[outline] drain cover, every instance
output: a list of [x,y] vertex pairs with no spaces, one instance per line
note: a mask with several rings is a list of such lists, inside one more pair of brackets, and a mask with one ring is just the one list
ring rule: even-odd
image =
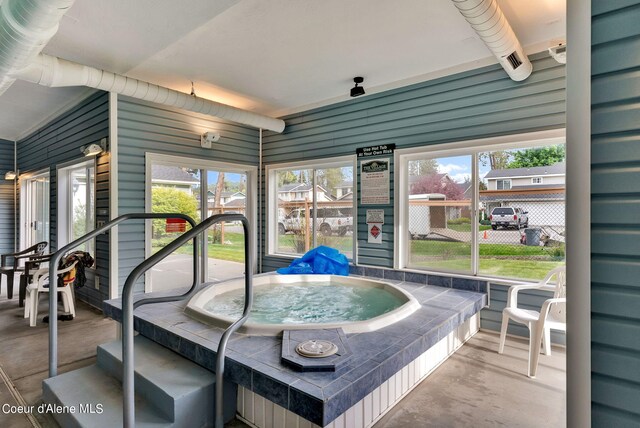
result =
[[338,347],[333,343],[329,341],[323,340],[309,340],[299,344],[296,348],[296,352],[302,356],[306,357],[317,358],[327,357],[333,355],[338,351]]

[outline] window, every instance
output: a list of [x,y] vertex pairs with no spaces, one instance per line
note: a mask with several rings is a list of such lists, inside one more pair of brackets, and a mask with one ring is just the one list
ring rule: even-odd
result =
[[353,197],[339,197],[339,187],[346,182],[353,182],[354,158],[350,156],[326,161],[321,164],[317,162],[271,166],[267,168],[269,184],[269,253],[280,255],[299,255],[320,245],[326,245],[337,249],[349,257],[353,258],[355,241],[354,232],[354,223],[355,201]]
[[[146,212],[161,213],[181,213],[189,216],[197,223],[213,215],[224,213],[245,215],[252,224],[255,218],[255,204],[252,200],[255,194],[256,168],[251,166],[167,155],[146,153]],[[241,223],[226,222],[216,224],[209,228],[200,253],[202,268],[202,276],[207,281],[214,281],[241,276],[244,272],[244,231]],[[192,279],[193,244],[191,240],[147,272],[144,290],[157,292],[191,285]],[[161,218],[146,222],[146,251],[147,257],[157,252],[186,231],[189,227],[174,227]]]
[[543,178],[541,177],[533,177],[531,180],[531,184],[542,184],[543,182]]
[[[396,267],[401,268],[520,279],[541,279],[551,269],[564,263],[565,245],[565,190],[564,137],[547,139],[544,144],[533,141],[487,146],[474,142],[452,145],[450,150],[435,150],[427,148],[398,150],[396,154],[397,199],[399,203],[396,230]],[[551,180],[544,186],[529,187],[534,179],[541,179],[536,184],[542,184],[542,177],[531,176],[545,173]]]
[[472,273],[471,238],[472,234],[471,215],[471,194],[472,155],[450,156],[434,158],[426,156],[408,161],[409,183],[407,198],[408,209],[407,211],[410,240],[408,251],[408,267],[423,269],[445,270],[468,273]]
[[[62,245],[69,243],[81,237],[95,228],[95,164],[93,160],[58,169],[59,203],[60,221],[59,228]],[[95,257],[95,240],[90,240],[76,249],[88,252]]]
[[497,180],[497,190],[507,190],[511,189],[511,180],[506,179],[508,180]]

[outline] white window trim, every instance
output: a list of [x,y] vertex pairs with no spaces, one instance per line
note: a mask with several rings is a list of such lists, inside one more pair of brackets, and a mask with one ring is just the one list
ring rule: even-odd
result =
[[[504,179],[500,179],[496,180],[496,190],[506,190],[510,190],[512,187],[512,180],[510,179],[502,178]],[[504,188],[500,189],[498,187],[498,182],[501,181],[503,182],[503,187]],[[506,189],[505,189],[504,184],[504,183],[508,182],[509,183],[509,187]]]
[[[97,207],[97,169],[96,158],[94,157],[88,160],[85,158],[60,164],[56,166],[57,188],[57,249],[61,248],[71,242],[69,237],[70,229],[68,222],[72,207],[72,202],[69,197],[69,171],[83,167],[87,168],[94,167],[94,190],[93,194],[94,218],[93,231],[96,227]],[[96,261],[90,269],[97,270],[97,242],[95,238],[93,240],[93,249],[94,253],[92,255]]]
[[[247,176],[247,194],[245,215],[250,225],[255,225],[257,217],[257,186],[258,168],[254,165],[243,164],[170,155],[147,152],[145,156],[145,211],[150,213],[152,208],[152,202],[151,198],[152,186],[151,178],[152,174],[151,168],[153,164],[182,167],[187,166],[191,168],[233,173],[245,172]],[[252,226],[251,237],[252,271],[257,273],[257,249],[256,245],[257,233],[257,228]],[[151,256],[151,220],[146,220],[145,225],[145,259]],[[151,292],[152,288],[150,271],[146,271],[145,276],[145,292]],[[206,189],[201,180],[201,200],[207,200]],[[207,265],[202,262],[202,278],[207,278]],[[201,210],[201,219],[193,219],[199,222],[205,219],[208,210]],[[205,255],[206,243],[202,239],[201,253]],[[207,177],[201,177],[202,181]]]
[[409,248],[407,235],[408,209],[403,202],[408,196],[408,170],[406,166],[409,161],[423,159],[426,155],[430,158],[446,157],[458,155],[472,155],[474,160],[472,164],[472,179],[477,179],[477,157],[479,153],[502,148],[506,146],[510,149],[549,146],[560,144],[566,144],[565,129],[556,129],[547,131],[507,135],[493,138],[486,138],[410,148],[396,150],[394,154],[395,176],[396,185],[394,191],[394,215],[396,219],[394,227],[394,269],[408,271],[426,273],[462,275],[479,277],[478,244],[477,240],[478,232],[478,212],[479,190],[477,185],[474,186],[471,211],[473,219],[472,223],[475,229],[472,233],[472,272],[468,274],[453,271],[425,270],[418,270],[408,267],[408,256]]
[[[357,189],[357,156],[354,154],[345,156],[296,162],[289,162],[265,165],[265,178],[266,176],[265,189],[267,202],[266,211],[266,242],[268,243],[266,256],[288,259],[294,259],[299,257],[300,255],[281,253],[276,252],[277,228],[277,219],[273,222],[273,213],[277,211],[278,204],[277,191],[277,178],[275,172],[279,170],[322,169],[333,168],[342,166],[346,163],[351,163],[353,167],[353,215],[353,239],[352,260],[354,264],[357,264]],[[315,173],[313,179],[313,184],[315,184]]]

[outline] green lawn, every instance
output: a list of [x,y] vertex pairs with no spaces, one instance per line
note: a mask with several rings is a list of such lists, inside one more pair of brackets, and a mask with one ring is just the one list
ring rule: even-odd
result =
[[[479,244],[480,258],[479,273],[484,275],[528,279],[542,279],[548,271],[555,267],[564,264],[564,247],[544,247],[503,244]],[[423,240],[413,240],[411,244],[410,267],[440,270],[449,270],[469,273],[471,269],[471,245],[467,243]]]
[[[564,261],[522,260],[517,260],[486,258],[481,257],[479,273],[483,275],[501,277],[538,280],[543,278],[549,270],[564,264]],[[471,269],[471,258],[457,258],[455,259],[412,262],[410,267],[439,270],[454,271],[462,273],[470,273]]]
[[[208,245],[208,254],[210,258],[238,262],[244,262],[244,234],[240,233],[228,232],[230,233],[225,233],[225,244],[216,243],[214,244],[210,241]],[[172,240],[172,238],[164,238],[162,239],[154,239],[152,245],[152,252],[155,253]],[[188,243],[179,248],[176,252],[176,254],[192,254],[192,244]]]
[[[530,279],[542,279],[547,272],[553,268],[564,264],[564,247],[541,247],[516,244],[485,244],[481,243],[479,247],[480,253],[480,274],[491,276]],[[447,270],[469,273],[471,268],[471,247],[469,243],[428,240],[411,240],[410,267],[440,270]],[[243,233],[225,233],[225,244],[208,244],[209,257],[227,261],[244,262],[244,254]],[[352,249],[352,236],[318,236],[317,244],[331,246],[350,256]],[[279,250],[283,252],[304,253],[304,238],[300,235],[287,234],[279,237]],[[171,238],[153,240],[153,253],[169,242]],[[192,246],[189,242],[177,250],[177,254],[192,254]]]
[[[350,257],[352,256],[353,246],[353,236],[328,236],[318,235],[316,240],[318,245],[323,245],[338,249],[341,252]],[[280,235],[278,239],[278,249],[280,252],[295,253],[304,253],[305,248],[304,235],[287,234],[285,235]]]
[[[452,224],[450,223],[446,225],[449,229],[460,232],[471,232],[471,224],[467,223],[457,224]],[[479,231],[490,230],[492,226],[484,225],[479,225]]]

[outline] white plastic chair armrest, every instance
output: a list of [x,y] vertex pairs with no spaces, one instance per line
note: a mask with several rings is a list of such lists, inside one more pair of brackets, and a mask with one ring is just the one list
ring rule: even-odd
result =
[[539,321],[541,321],[545,320],[551,308],[551,305],[562,303],[566,303],[566,299],[567,298],[564,297],[560,298],[553,298],[549,299],[544,302],[540,312]]
[[41,280],[42,281],[46,280],[48,278],[49,274],[49,269],[47,268],[41,268],[36,271],[35,271],[33,275],[32,284],[39,284]]
[[555,286],[542,282],[535,284],[524,284],[512,286],[508,289],[507,307],[517,307],[517,295],[520,290],[540,290],[555,291]]
[[[49,268],[42,268],[35,272],[33,278],[33,283],[39,286],[44,285],[45,280],[49,278]],[[63,269],[60,269],[56,272],[59,274],[63,274],[73,269],[78,262],[74,262],[73,264]]]

